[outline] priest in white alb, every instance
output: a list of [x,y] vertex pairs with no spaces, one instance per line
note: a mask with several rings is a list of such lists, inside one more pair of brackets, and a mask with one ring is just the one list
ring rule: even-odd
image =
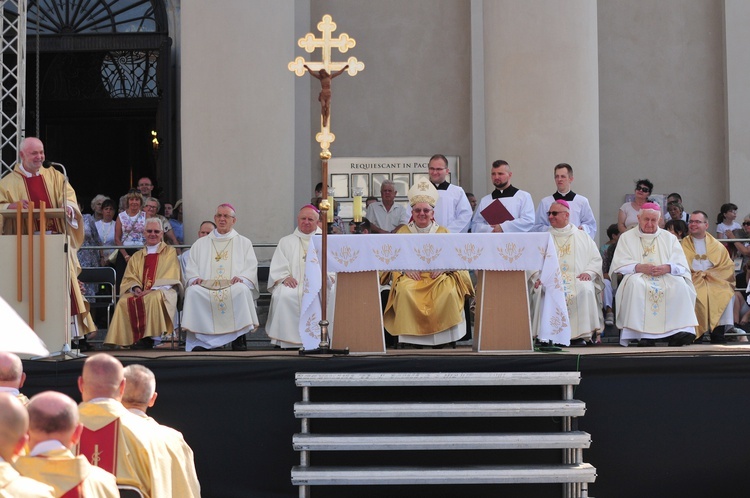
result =
[[638,226],[620,235],[610,272],[624,275],[616,293],[616,324],[621,330],[620,344],[626,347],[631,340],[638,340],[638,346],[654,346],[657,339],[667,339],[670,346],[680,346],[692,343],[695,338],[695,327],[698,323],[695,312],[696,293],[691,278],[691,272],[680,242],[675,236],[658,226],[661,210],[657,203],[648,202],[643,204],[638,215]]
[[[567,201],[560,199],[552,202],[546,213],[550,226],[548,230],[554,240],[562,278],[562,282],[571,329],[571,346],[590,344],[596,333],[604,329],[601,299],[603,286],[602,259],[598,248],[589,235],[570,223],[570,206]],[[539,327],[538,318],[540,300],[544,298],[544,290],[538,278],[538,271],[531,276],[533,284],[532,301],[533,330],[537,336]]]
[[233,351],[243,351],[247,349],[245,335],[255,330],[259,325],[255,302],[259,296],[257,276],[257,259],[251,241],[233,230],[236,219],[235,209],[229,204],[225,203],[218,206],[214,218],[217,228],[208,235],[197,240],[190,249],[184,277],[186,287],[182,325],[186,332],[186,351],[205,351],[221,347],[231,342]]
[[302,347],[302,341],[299,331],[299,324],[304,280],[305,260],[311,236],[316,233],[320,233],[317,223],[319,218],[319,210],[308,203],[300,209],[297,219],[297,227],[293,233],[280,239],[271,261],[268,284],[267,288],[271,294],[271,302],[265,330],[270,339],[272,344],[283,349],[298,349]]

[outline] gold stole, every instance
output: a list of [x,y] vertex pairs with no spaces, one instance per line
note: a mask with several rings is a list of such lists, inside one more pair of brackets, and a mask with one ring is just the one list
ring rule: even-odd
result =
[[[566,304],[568,311],[571,330],[576,331],[578,327],[575,262],[575,244],[573,244],[573,234],[566,237],[560,236],[553,236],[559,261]],[[564,239],[563,244],[558,244],[558,239]]]
[[[645,326],[644,330],[664,330],[666,325],[666,282],[667,276],[652,276],[641,273],[641,278],[645,279],[647,287],[645,318]],[[642,258],[642,262],[646,264],[659,265],[663,260],[659,250],[658,239],[653,237],[650,244],[644,239],[640,237],[640,243],[643,249]]]
[[[231,286],[222,289],[212,290],[208,290],[211,303],[212,317],[214,325],[214,330],[235,331],[235,324],[231,291]],[[232,276],[232,259],[234,236],[227,242],[220,239],[211,239],[212,246],[216,256],[211,258],[211,265],[212,279],[217,280],[231,280]]]

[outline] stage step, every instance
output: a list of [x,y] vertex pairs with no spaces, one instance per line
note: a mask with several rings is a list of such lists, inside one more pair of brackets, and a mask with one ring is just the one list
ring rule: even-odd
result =
[[294,406],[294,413],[296,418],[439,418],[454,417],[458,418],[477,417],[576,417],[585,415],[585,403],[577,400],[562,401],[487,402],[459,402],[437,403],[413,402],[360,402],[354,403],[338,402],[330,403],[296,402]]
[[299,486],[326,485],[459,485],[494,484],[575,483],[593,483],[596,477],[596,469],[589,463],[579,464],[491,466],[480,466],[460,468],[448,467],[435,468],[431,467],[307,467],[294,466],[292,470],[292,484]]
[[[588,484],[596,480],[596,468],[583,461],[583,450],[591,446],[591,437],[588,433],[576,430],[575,421],[586,412],[586,403],[573,399],[573,387],[580,384],[580,372],[531,372],[395,373],[296,373],[295,384],[302,388],[302,400],[294,404],[294,415],[301,420],[301,431],[293,436],[293,448],[300,453],[300,464],[291,471],[292,484],[300,486],[300,497],[309,497],[313,485],[448,485],[561,483],[565,498],[588,498]],[[311,454],[318,451],[329,452],[324,466],[311,466]],[[484,422],[486,433],[481,432],[482,422],[470,418],[510,418],[521,418],[517,421]],[[528,432],[497,433],[497,427],[515,425]],[[405,433],[403,428],[414,427],[416,422],[408,419],[424,419],[417,424],[428,433]],[[420,452],[418,457],[396,458],[393,451]],[[519,465],[514,451],[533,450],[522,458],[529,465]],[[455,451],[471,452],[474,462],[457,459]],[[356,461],[372,465],[363,467],[349,466],[353,459],[345,452],[356,452]],[[324,392],[326,401],[312,401],[312,393]],[[379,400],[367,401],[367,388],[376,388],[371,394]],[[477,425],[477,432],[466,433],[467,424]],[[345,427],[346,433],[330,432],[333,427]],[[561,428],[559,432],[549,432],[550,423]],[[415,459],[429,466],[411,466]],[[311,433],[312,426],[319,430],[328,427],[328,431]],[[401,460],[407,465],[393,466],[393,462]],[[442,421],[426,419],[447,419],[447,429]],[[416,496],[429,494],[418,489]],[[445,468],[445,462],[455,463]],[[559,464],[548,464],[558,459]]]
[[556,385],[579,385],[581,376],[579,372],[569,372],[477,372],[455,373],[401,373],[397,372],[389,373],[297,373],[295,379],[296,385],[300,387],[345,387],[434,386],[523,386]]
[[481,433],[425,434],[342,434],[338,435],[328,434],[294,434],[293,439],[293,447],[295,451],[389,451],[412,450],[494,450],[517,449],[546,449],[589,448],[591,443],[591,435],[582,431],[538,433]]

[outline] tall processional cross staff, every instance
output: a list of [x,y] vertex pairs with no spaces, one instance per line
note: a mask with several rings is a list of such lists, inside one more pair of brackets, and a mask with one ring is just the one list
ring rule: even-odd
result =
[[315,137],[321,148],[320,156],[322,163],[322,190],[324,198],[319,205],[323,222],[321,267],[323,284],[321,298],[320,344],[318,350],[308,351],[301,350],[300,354],[323,353],[343,353],[347,351],[335,351],[330,349],[326,311],[327,305],[327,211],[333,209],[326,197],[328,190],[328,161],[331,157],[330,146],[336,136],[330,131],[331,115],[331,81],[346,71],[350,76],[354,76],[365,67],[363,62],[359,61],[354,57],[349,57],[347,61],[335,62],[331,60],[332,48],[337,48],[341,54],[356,46],[356,41],[344,32],[336,38],[331,37],[337,26],[327,13],[317,25],[318,30],[322,33],[322,38],[316,38],[311,32],[298,40],[298,45],[308,53],[312,53],[319,47],[322,51],[322,61],[305,61],[303,57],[298,57],[287,65],[297,76],[302,76],[307,72],[321,82],[321,91],[318,99],[321,106],[321,129]]

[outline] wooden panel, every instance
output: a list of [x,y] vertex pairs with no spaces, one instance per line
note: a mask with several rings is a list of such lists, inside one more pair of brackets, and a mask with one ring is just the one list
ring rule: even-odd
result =
[[[34,331],[40,337],[51,352],[59,351],[67,341],[67,329],[70,319],[70,291],[67,274],[68,267],[65,249],[65,235],[49,235],[45,236],[45,279],[46,319],[42,322],[40,314],[40,300],[41,292],[39,275],[40,269],[39,235],[33,235],[34,257]],[[4,263],[0,267],[0,295],[20,316],[25,321],[29,324],[28,237],[23,235],[22,256],[22,278],[23,300],[19,302],[17,298],[16,277],[16,235],[5,235],[0,237],[0,253],[4,258]]]
[[477,275],[475,328],[473,350],[479,352],[502,351],[533,351],[526,277],[524,271],[479,271]]
[[383,324],[378,275],[376,271],[352,273],[338,273],[337,278],[333,326],[332,349],[339,349],[348,348],[351,353],[378,353],[385,354],[385,341],[383,331]]

